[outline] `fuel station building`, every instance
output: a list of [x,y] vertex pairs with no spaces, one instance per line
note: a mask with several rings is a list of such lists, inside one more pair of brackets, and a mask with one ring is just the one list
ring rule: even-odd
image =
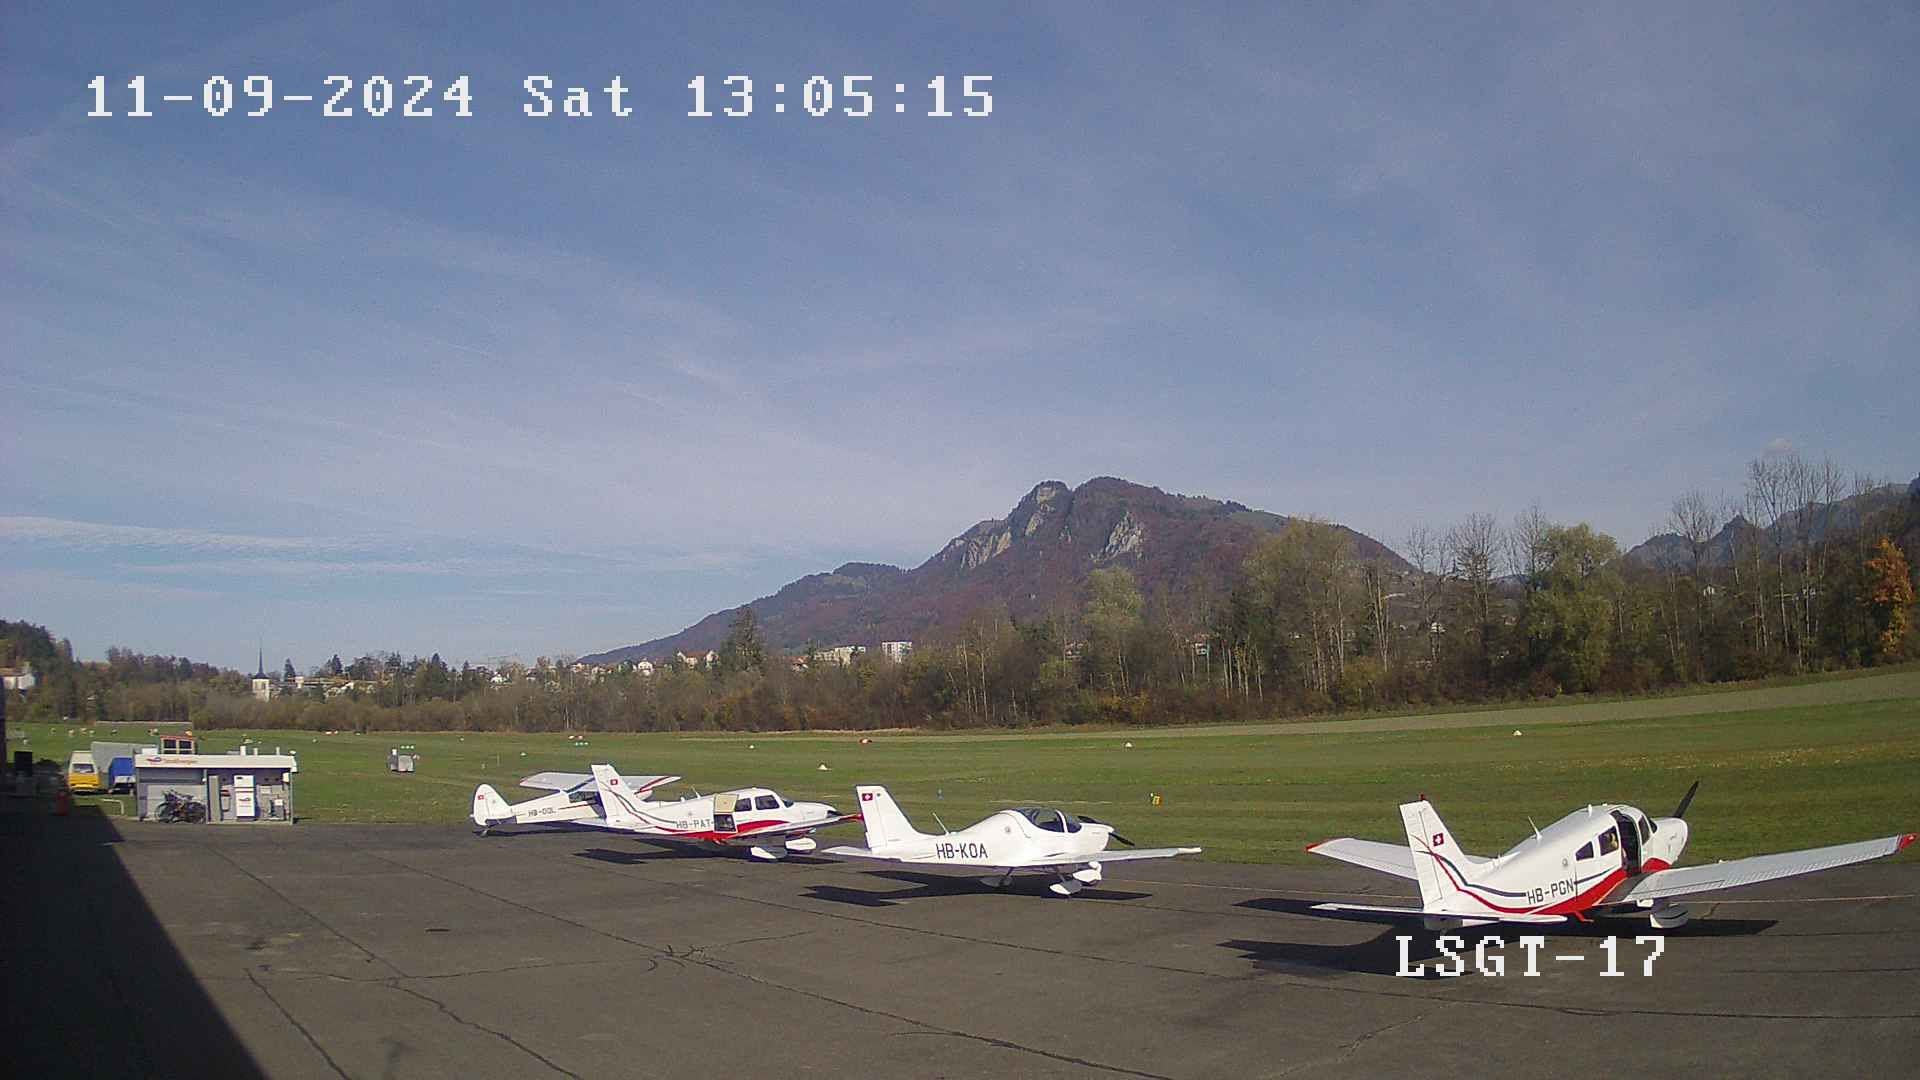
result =
[[143,747],[135,759],[136,806],[139,819],[154,821],[169,792],[199,803],[206,808],[205,822],[212,824],[292,823],[294,810],[293,777],[299,768],[296,755],[251,753],[203,754],[195,752],[191,736],[163,739],[161,746]]

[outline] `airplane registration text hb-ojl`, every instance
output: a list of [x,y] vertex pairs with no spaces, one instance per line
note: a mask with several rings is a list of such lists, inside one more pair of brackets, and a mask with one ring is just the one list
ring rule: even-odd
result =
[[1656,928],[1674,928],[1688,922],[1689,912],[1674,902],[1684,896],[1725,890],[1870,860],[1897,852],[1916,839],[1912,834],[1688,867],[1675,867],[1690,835],[1684,815],[1700,785],[1696,781],[1671,817],[1655,818],[1634,807],[1617,804],[1592,805],[1569,814],[1494,859],[1464,854],[1430,803],[1423,799],[1400,806],[1407,839],[1405,846],[1343,837],[1308,846],[1308,851],[1419,882],[1422,906],[1416,909],[1333,903],[1317,904],[1313,908],[1336,916],[1389,919],[1416,918],[1436,930],[1501,922],[1555,923],[1598,915],[1646,914]]

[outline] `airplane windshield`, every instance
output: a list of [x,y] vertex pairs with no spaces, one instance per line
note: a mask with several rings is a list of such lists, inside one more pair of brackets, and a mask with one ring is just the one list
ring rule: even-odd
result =
[[1037,827],[1050,832],[1080,832],[1081,823],[1074,815],[1054,808],[1038,807],[1023,807],[1014,811],[1025,817]]

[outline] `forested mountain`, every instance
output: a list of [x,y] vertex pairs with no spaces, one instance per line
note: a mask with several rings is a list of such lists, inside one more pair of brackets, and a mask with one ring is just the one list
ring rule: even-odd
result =
[[[913,570],[868,563],[850,563],[830,572],[806,576],[750,604],[762,635],[771,644],[797,654],[809,644],[873,646],[884,640],[923,640],[934,629],[956,627],[980,609],[1003,603],[1011,616],[1023,621],[1080,609],[1090,572],[1108,566],[1132,572],[1148,603],[1181,610],[1169,613],[1198,623],[1209,608],[1224,599],[1249,554],[1262,538],[1284,532],[1293,519],[1206,497],[1178,495],[1108,476],[1071,488],[1057,480],[1038,483],[1004,518],[978,522]],[[674,635],[582,657],[588,663],[670,658],[677,650],[692,655],[720,646],[734,612],[717,612]],[[1335,525],[1360,561],[1378,560],[1398,574],[1411,569],[1403,559],[1372,537]]]

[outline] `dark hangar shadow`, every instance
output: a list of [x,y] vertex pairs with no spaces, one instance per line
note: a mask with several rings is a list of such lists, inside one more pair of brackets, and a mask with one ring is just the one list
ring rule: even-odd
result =
[[[76,803],[67,817],[54,817],[48,800],[9,798],[0,814],[0,847],[6,851],[5,918],[0,920],[0,946],[9,993],[0,1021],[9,1076],[213,1077],[257,1078],[265,1075],[195,977],[116,853],[122,837],[118,826],[95,806]],[[152,829],[248,828],[244,826],[147,825]]]

